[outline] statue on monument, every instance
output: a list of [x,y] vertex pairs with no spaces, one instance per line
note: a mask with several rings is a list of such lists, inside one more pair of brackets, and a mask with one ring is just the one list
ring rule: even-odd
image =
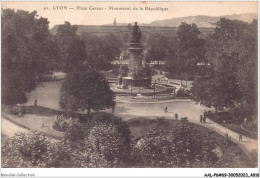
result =
[[135,25],[131,28],[133,29],[132,34],[132,38],[131,43],[140,43],[140,40],[142,36],[142,33],[138,25],[137,26],[137,22],[135,22]]

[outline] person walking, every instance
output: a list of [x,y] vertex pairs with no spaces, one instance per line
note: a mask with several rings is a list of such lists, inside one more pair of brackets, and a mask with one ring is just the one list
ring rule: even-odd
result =
[[239,137],[239,141],[242,142],[242,134],[240,134]]
[[114,115],[115,106],[112,106],[112,112]]
[[35,99],[34,103],[34,107],[37,107],[37,99]]
[[165,108],[165,116],[167,114],[168,110],[167,105]]
[[228,140],[229,137],[228,132],[226,132],[226,136]]
[[202,115],[200,115],[200,123],[202,123],[202,119],[203,119]]
[[204,116],[203,119],[203,123],[206,123],[206,116]]

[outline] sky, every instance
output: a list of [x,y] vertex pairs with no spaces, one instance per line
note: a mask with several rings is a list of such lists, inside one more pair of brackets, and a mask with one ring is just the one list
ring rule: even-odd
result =
[[[112,24],[115,17],[117,22],[118,23],[131,23],[136,21],[139,23],[149,23],[155,20],[171,19],[177,17],[193,16],[200,15],[217,16],[248,13],[257,13],[257,2],[242,1],[238,2],[174,2],[104,2],[48,2],[2,2],[2,8],[22,9],[31,12],[36,10],[39,16],[46,17],[50,21],[49,25],[51,29],[55,25],[64,23],[64,21],[68,21],[74,25],[97,25]],[[131,10],[109,10],[110,6],[116,7],[127,8],[131,7]],[[160,10],[151,11],[147,9],[145,10],[146,7],[154,8],[159,7],[159,9],[166,8],[164,11]],[[132,10],[135,6],[139,10]],[[62,6],[64,10],[60,10]],[[98,9],[93,10],[94,7]],[[139,8],[143,8],[143,11]],[[83,10],[85,8],[88,10]]]

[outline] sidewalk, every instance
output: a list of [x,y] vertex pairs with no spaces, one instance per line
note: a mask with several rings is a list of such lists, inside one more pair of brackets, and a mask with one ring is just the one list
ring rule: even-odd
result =
[[210,129],[216,132],[225,137],[226,137],[228,133],[228,136],[231,137],[231,141],[235,143],[249,156],[250,153],[255,150],[257,151],[258,149],[258,140],[255,140],[247,137],[243,135],[242,140],[242,142],[239,141],[239,134],[217,123],[207,118],[207,119],[206,123],[200,123],[199,121],[195,122],[193,123],[195,123]]
[[15,136],[16,133],[19,132],[25,133],[29,131],[29,130],[26,129],[8,120],[3,117],[1,119],[1,133],[9,137]]
[[[55,131],[57,130],[52,129],[53,119],[53,117],[40,116],[36,115],[25,115],[22,117],[15,116],[11,115],[8,115],[4,113],[2,113],[2,128],[5,127],[9,129],[7,130],[12,130],[14,124],[18,127],[20,127],[20,129],[16,129],[14,130],[23,132],[26,130],[35,130],[43,132],[48,136],[53,138],[55,139],[59,139],[63,137],[63,133],[61,132]],[[44,123],[44,125],[42,128],[42,123]],[[12,136],[10,133],[8,136]]]
[[190,102],[191,100],[190,98],[186,98],[174,97],[167,99],[161,98],[155,97],[157,98],[131,98],[131,96],[116,96],[116,102],[118,103],[122,102],[120,103],[141,103],[145,104],[154,103],[165,103],[178,102],[182,101],[181,102],[185,101]]
[[[25,115],[22,117],[12,116],[2,113],[2,118],[4,118],[19,126],[20,127],[26,128],[30,130],[36,130],[44,132],[47,135],[54,138],[58,138],[58,139],[63,137],[63,133],[52,129],[53,117],[42,116],[36,115]],[[207,118],[207,119],[206,123],[201,123],[199,122],[199,118],[193,117],[189,117],[188,120],[192,123],[200,125],[210,129],[216,132],[225,137],[226,137],[227,132],[229,137],[231,137],[231,141],[235,143],[248,155],[254,150],[258,150],[258,140],[256,140],[243,136],[242,142],[239,142],[239,134],[217,123]],[[3,121],[2,126],[3,127],[9,128],[8,122],[4,122]],[[169,115],[168,114],[167,118],[172,119],[174,118],[173,113]],[[44,123],[44,127],[42,127],[42,123]],[[138,114],[138,111],[133,113]],[[3,124],[4,123],[7,125],[3,126]],[[151,117],[147,115],[146,117]],[[166,115],[161,115],[164,116]]]

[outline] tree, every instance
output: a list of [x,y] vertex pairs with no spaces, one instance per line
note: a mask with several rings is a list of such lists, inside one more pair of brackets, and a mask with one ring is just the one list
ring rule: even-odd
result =
[[216,160],[216,155],[212,151],[215,147],[214,141],[210,139],[209,135],[201,133],[188,123],[176,124],[170,123],[168,121],[167,126],[162,127],[161,129],[157,128],[151,130],[138,140],[133,149],[133,154],[135,155],[136,161],[140,166],[151,167],[204,167],[212,165]]
[[102,37],[95,36],[90,34],[84,33],[82,36],[82,38],[86,46],[85,45],[86,56],[87,56],[85,61],[84,62],[85,66],[88,68],[94,69],[99,71],[102,70],[107,70],[111,69],[111,63],[112,61],[117,59],[119,56],[121,52],[122,45],[122,41],[120,41],[118,37],[112,34]]
[[107,60],[110,62],[118,58],[121,52],[121,51],[123,44],[121,40],[116,36],[112,34],[109,34],[100,40],[102,41],[101,44],[102,46],[101,51],[103,52],[106,59]]
[[19,167],[24,168],[40,168],[67,167],[71,167],[71,159],[67,149],[66,151],[61,143],[60,145],[59,141],[54,141],[39,132],[34,131],[27,133],[20,133],[15,136],[10,138],[2,144],[2,148],[1,157],[2,155],[1,163],[2,167],[9,168],[15,168]]
[[209,107],[213,106],[218,108],[225,107],[233,110],[239,111],[241,117],[247,117],[251,118],[256,113],[257,103],[256,99],[257,91],[257,42],[256,38],[257,34],[257,24],[255,20],[250,24],[236,20],[220,19],[215,30],[215,32],[210,39],[206,56],[212,65],[212,69],[213,74],[209,77],[202,78],[195,81],[192,91],[193,92],[194,100],[203,104]]
[[202,63],[206,64],[207,62],[205,58],[205,50],[206,52],[205,45],[206,43],[204,39],[200,38],[200,32],[197,27],[196,24],[188,24],[183,22],[178,28],[177,33],[177,37],[173,38],[167,39],[168,48],[166,57],[168,70],[174,75],[178,75],[182,77],[183,77],[184,75],[187,80],[188,76],[192,76],[196,75],[201,71],[199,70],[197,65],[198,63]]
[[88,136],[88,140],[87,145],[88,149],[93,151],[92,152],[93,156],[90,157],[90,162],[94,165],[90,167],[116,167],[121,166],[123,167],[122,163],[126,164],[127,156],[129,156],[129,150],[127,150],[127,145],[129,145],[129,143],[125,144],[125,140],[122,134],[118,131],[118,127],[112,124],[108,125],[104,124],[99,124],[101,125],[93,126],[91,129]]
[[181,74],[182,73],[184,73],[192,75],[196,74],[197,68],[197,64],[200,62],[205,62],[205,41],[199,37],[200,32],[197,27],[196,24],[189,24],[182,22],[182,24],[178,27],[177,36],[178,45],[177,56],[181,61],[181,65],[179,66]]
[[[194,82],[191,90],[193,98],[194,101],[208,107],[215,107],[215,111],[218,112],[218,110],[223,110],[221,109],[232,107],[234,104],[236,99],[239,94],[238,86],[236,84],[235,76],[231,73],[227,74],[226,71],[219,71],[215,73],[214,73],[207,77],[201,77],[196,80]],[[229,60],[229,58],[225,58],[224,60]]]
[[159,65],[159,61],[166,61],[167,57],[167,53],[169,48],[169,39],[164,36],[160,35],[156,34],[158,35],[154,35],[150,36],[148,43],[149,48],[146,57],[146,62],[149,63],[152,61],[157,61]]
[[57,168],[61,167],[65,168],[70,167],[90,167],[94,168],[99,167],[126,167],[129,163],[129,156],[131,151],[130,130],[128,125],[120,118],[118,118],[108,113],[95,113],[92,118],[89,118],[83,123],[74,118],[74,122],[71,122],[65,131],[64,136],[61,140],[56,140],[46,137],[43,133],[34,131],[26,133],[19,133],[3,142],[1,148],[1,166],[7,168],[15,168],[19,167],[24,168]]
[[49,21],[43,17],[38,18],[36,11],[29,13],[29,12],[20,10],[16,11],[9,9],[2,9],[2,13],[1,15],[2,19],[1,23],[2,27],[2,54],[1,52],[2,58],[2,102],[5,104],[13,104],[26,102],[25,94],[35,88],[37,76],[47,73],[53,68],[48,64],[51,64],[56,55],[55,50],[51,44],[53,40],[48,28]]
[[79,167],[124,167],[129,164],[129,160],[131,148],[130,131],[129,126],[120,118],[115,117],[111,114],[105,113],[95,113],[92,118],[89,118],[82,123],[76,123],[69,126],[65,133],[64,144],[71,148],[74,150],[73,157],[72,155],[74,161],[77,162]]
[[167,70],[173,75],[181,74],[182,59],[178,57],[178,42],[174,37],[173,40],[172,39],[169,45],[169,49],[167,55],[167,59],[166,63],[167,67]]
[[86,57],[85,50],[85,46],[84,42],[80,39],[76,32],[78,28],[76,25],[72,25],[68,22],[66,22],[62,25],[59,25],[57,30],[57,34],[54,36],[56,37],[59,48],[59,55],[60,69],[65,72],[68,72],[75,71],[82,66],[84,61]]
[[257,55],[258,50],[257,39],[257,20],[254,20],[252,23],[247,25],[247,27],[244,32],[244,36],[239,41],[237,47],[236,56],[237,59],[234,65],[236,66],[236,76],[238,83],[239,89],[241,93],[241,97],[239,98],[238,103],[240,103],[239,108],[245,112],[244,116],[250,119],[258,120],[257,119],[257,85],[258,87],[257,70],[258,72],[257,65],[258,58]]
[[114,93],[110,89],[110,87],[107,81],[103,75],[96,71],[90,70],[85,71],[68,73],[65,80],[62,84],[61,89],[60,101],[60,105],[62,109],[69,113],[74,112],[72,111],[83,110],[81,111],[87,110],[89,115],[92,108],[95,111],[108,108],[116,106],[114,101],[115,97]]

